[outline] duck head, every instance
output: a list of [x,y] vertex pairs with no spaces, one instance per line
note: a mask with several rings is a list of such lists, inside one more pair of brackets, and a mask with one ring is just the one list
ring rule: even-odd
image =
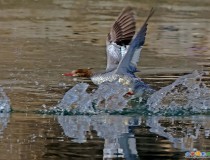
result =
[[76,77],[83,77],[90,78],[93,74],[92,69],[94,68],[87,68],[85,69],[80,69],[74,70],[68,73],[64,73],[63,75],[65,76]]

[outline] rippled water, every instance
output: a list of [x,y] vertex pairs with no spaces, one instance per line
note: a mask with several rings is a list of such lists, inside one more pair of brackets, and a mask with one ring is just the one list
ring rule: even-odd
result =
[[[46,114],[51,108],[59,104],[65,93],[78,82],[91,83],[86,79],[81,79],[77,81],[61,75],[73,69],[91,67],[96,71],[103,70],[106,62],[105,51],[105,39],[111,25],[122,8],[128,5],[134,7],[137,13],[137,26],[141,25],[151,7],[156,7],[156,12],[149,22],[146,44],[142,52],[139,67],[140,71],[139,76],[152,87],[158,90],[168,86],[178,78],[195,70],[204,71],[210,71],[209,55],[210,39],[210,12],[209,8],[210,2],[206,0],[200,1],[168,1],[164,0],[158,1],[137,1],[133,0],[107,1],[81,0],[77,1],[65,0],[18,0],[0,0],[0,83],[1,99],[3,94],[3,105],[12,107],[12,113],[0,112],[0,159],[102,159],[114,158],[123,159],[183,159],[185,152],[196,148],[202,151],[210,151],[209,133],[209,112],[200,115],[174,116],[166,117],[162,114],[149,116],[136,112],[117,113],[87,116],[83,115],[57,115],[53,112]],[[209,87],[209,75],[204,75],[202,81]],[[170,101],[171,94],[160,103]],[[194,105],[198,102],[195,97]],[[96,87],[90,84],[91,89]],[[135,101],[130,103],[135,106]],[[153,109],[159,108],[160,104]],[[210,103],[206,103],[208,108]]]

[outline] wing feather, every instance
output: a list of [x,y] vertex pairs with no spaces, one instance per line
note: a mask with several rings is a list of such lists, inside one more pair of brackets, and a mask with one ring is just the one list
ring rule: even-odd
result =
[[145,41],[146,33],[147,29],[148,21],[153,14],[154,13],[154,9],[152,8],[149,15],[142,26],[140,30],[132,41],[128,50],[126,54],[122,59],[119,64],[117,68],[116,73],[121,74],[130,73],[132,74],[137,71],[137,62],[138,62],[140,57],[140,53]]
[[110,32],[107,37],[107,48],[106,46],[107,52],[107,66],[106,70],[111,70],[115,68],[117,68],[118,65],[123,56],[122,51],[122,46],[123,48],[123,52],[126,45],[130,44],[131,41],[135,33],[136,27],[135,15],[131,7],[128,7],[124,8],[112,26]]

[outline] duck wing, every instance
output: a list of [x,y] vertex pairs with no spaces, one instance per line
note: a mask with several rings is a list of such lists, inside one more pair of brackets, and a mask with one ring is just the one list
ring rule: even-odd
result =
[[116,68],[117,68],[118,65],[123,56],[126,54],[128,48],[127,45],[129,45],[135,33],[136,27],[135,15],[131,7],[128,7],[124,8],[112,26],[110,32],[107,36],[106,46],[107,54],[107,66],[106,70],[112,70]]
[[146,20],[142,26],[140,30],[135,37],[131,42],[131,43],[126,54],[121,60],[116,70],[116,73],[119,74],[134,74],[134,72],[137,72],[137,64],[139,61],[141,50],[143,46],[145,41],[146,33],[147,29],[148,21],[153,14],[154,13],[154,9],[152,8],[149,15]]

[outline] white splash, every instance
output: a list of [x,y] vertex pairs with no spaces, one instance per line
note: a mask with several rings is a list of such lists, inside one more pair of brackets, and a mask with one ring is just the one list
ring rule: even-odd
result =
[[9,99],[3,90],[4,89],[0,87],[0,113],[6,113],[10,112],[11,108],[10,107],[10,100]]
[[57,107],[68,111],[84,113],[96,113],[96,111],[103,110],[107,110],[111,111],[116,110],[121,110],[127,106],[128,98],[127,100],[124,96],[128,91],[128,87],[124,86],[117,82],[114,82],[110,83],[104,83],[99,86],[97,90],[93,91],[90,93],[87,92],[87,87],[88,89],[89,85],[85,83],[80,83],[76,85],[68,91],[65,94],[63,98],[59,104],[58,103]]
[[[134,112],[137,106],[139,110],[142,107],[145,111],[144,114],[148,114],[171,115],[179,115],[188,114],[207,113],[210,109],[210,90],[202,81],[202,76],[208,73],[195,71],[191,74],[188,74],[180,77],[173,83],[155,92],[151,95],[147,96],[147,100],[146,105],[149,106],[145,109],[141,106],[143,101],[137,102],[139,104],[131,107],[132,103],[128,103],[131,99],[136,97],[128,97],[124,96],[129,92],[129,88],[117,82],[105,83],[101,84],[97,89],[88,94],[87,90],[90,85],[85,83],[80,83],[76,85],[67,92],[66,93],[61,101],[56,108],[69,111],[75,113],[92,113],[97,114],[106,111],[112,112],[113,111],[121,111],[126,108],[133,109]],[[141,99],[145,97],[137,97]]]
[[0,87],[0,139],[2,134],[3,134],[3,130],[6,128],[9,121],[9,117],[10,115],[9,113],[11,109],[10,106],[10,101],[9,99],[3,90],[4,89]]
[[148,108],[148,110],[154,113],[162,114],[167,113],[178,113],[179,111],[191,113],[202,113],[207,112],[210,108],[210,90],[201,80],[203,75],[208,73],[203,72],[201,73],[197,72],[199,71],[195,71],[191,74],[187,74],[189,75],[182,76],[175,81],[175,82],[168,86],[164,87],[150,96],[147,102]]

